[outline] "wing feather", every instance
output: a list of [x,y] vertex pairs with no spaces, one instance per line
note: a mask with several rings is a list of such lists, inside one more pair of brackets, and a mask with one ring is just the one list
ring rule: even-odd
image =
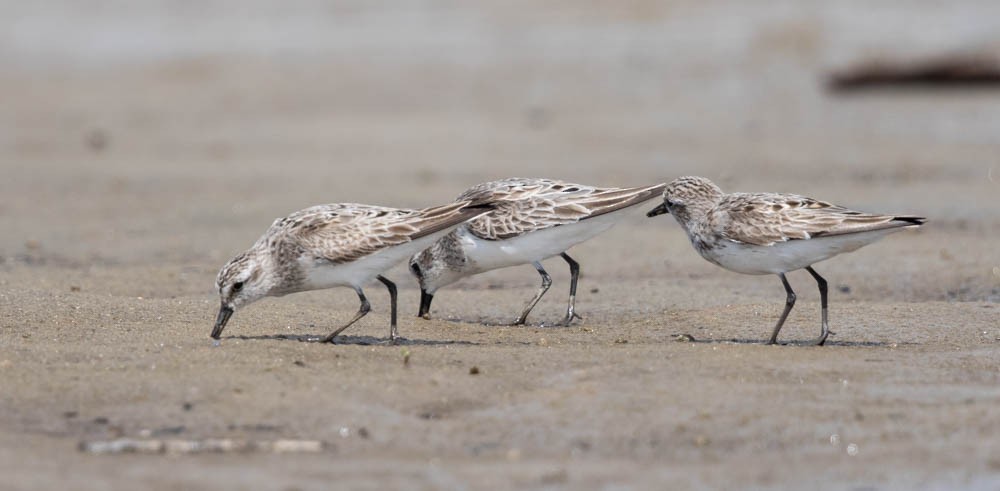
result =
[[546,179],[514,178],[480,184],[464,192],[458,199],[492,203],[496,210],[469,221],[466,226],[473,235],[486,240],[503,240],[534,231],[577,222],[629,207],[659,196],[666,185],[628,188],[602,188]]
[[765,246],[791,240],[804,240],[817,237],[839,235],[910,226],[923,224],[924,219],[920,217],[868,214],[799,195],[736,193],[729,195],[710,212],[708,219],[711,227],[722,231],[723,236],[732,241]]
[[290,245],[335,263],[351,262],[389,247],[411,241],[456,225],[475,216],[490,211],[482,208],[467,208],[469,202],[457,202],[446,205],[419,210],[399,209],[357,204],[340,204],[320,205],[302,210],[276,222],[272,227],[280,227],[283,233],[270,235]]

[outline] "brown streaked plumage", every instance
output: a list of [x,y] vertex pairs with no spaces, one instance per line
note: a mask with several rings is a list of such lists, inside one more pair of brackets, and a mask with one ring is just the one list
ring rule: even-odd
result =
[[909,215],[885,215],[864,213],[799,195],[770,193],[723,193],[713,182],[701,177],[681,177],[670,183],[663,192],[664,202],[648,213],[650,217],[665,213],[671,213],[687,233],[694,247],[706,260],[732,271],[748,274],[778,274],[787,292],[785,308],[768,343],[775,344],[777,336],[795,301],[795,295],[785,277],[786,272],[805,268],[819,284],[822,309],[822,328],[820,337],[812,343],[823,345],[829,333],[827,317],[827,282],[811,267],[815,263],[845,252],[850,252],[899,230],[920,227],[927,219]]
[[419,317],[429,318],[429,308],[436,290],[461,278],[494,269],[523,264],[532,264],[542,277],[542,287],[522,311],[515,324],[524,324],[527,316],[551,284],[551,279],[539,262],[558,254],[569,264],[571,273],[570,296],[564,324],[570,323],[575,316],[575,295],[580,265],[565,253],[567,249],[610,228],[619,219],[615,213],[658,196],[665,185],[629,188],[602,188],[547,179],[525,178],[512,178],[479,184],[461,194],[457,200],[485,201],[494,205],[494,211],[469,221],[411,259],[411,270],[420,282],[422,293]]
[[601,188],[548,179],[510,178],[480,184],[465,191],[456,200],[487,201],[494,204],[495,211],[468,222],[465,227],[475,236],[487,240],[503,240],[548,228],[594,218],[652,199],[662,192],[663,185],[629,188]]
[[396,323],[396,287],[380,274],[413,254],[464,221],[489,211],[489,206],[468,201],[461,201],[441,206],[418,210],[398,209],[358,204],[332,204],[313,206],[276,220],[251,248],[237,255],[220,270],[216,283],[222,303],[211,337],[218,339],[232,313],[239,308],[267,296],[279,296],[296,292],[343,286],[352,287],[359,296],[361,307],[353,319],[323,339],[331,342],[335,336],[369,312],[370,306],[362,290],[362,285],[376,278],[390,291],[391,309],[390,340],[398,338]]

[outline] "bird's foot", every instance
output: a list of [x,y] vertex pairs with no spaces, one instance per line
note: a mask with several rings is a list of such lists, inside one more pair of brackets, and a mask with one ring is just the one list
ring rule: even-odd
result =
[[824,346],[827,338],[827,335],[823,335],[815,339],[811,340],[806,343],[807,346]]
[[574,313],[569,314],[559,323],[555,326],[567,327],[571,325],[574,319],[577,319],[583,322],[584,318],[574,312]]

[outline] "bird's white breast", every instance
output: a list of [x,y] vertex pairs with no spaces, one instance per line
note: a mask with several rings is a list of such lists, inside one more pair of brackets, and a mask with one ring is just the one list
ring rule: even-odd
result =
[[874,242],[891,233],[899,231],[904,228],[894,228],[867,232],[830,236],[824,236],[801,240],[792,240],[767,246],[752,245],[722,240],[711,249],[697,248],[704,258],[720,266],[733,271],[746,274],[777,274],[796,270],[830,258],[841,253],[853,251],[863,246]]
[[466,272],[471,274],[543,260],[566,251],[575,245],[585,241],[611,228],[617,221],[616,213],[610,213],[601,216],[571,224],[557,226],[524,234],[520,236],[502,240],[485,240],[474,236],[465,229],[460,229],[459,240],[468,261]]
[[338,286],[347,286],[358,288],[372,280],[377,276],[418,252],[426,248],[442,236],[448,233],[451,229],[446,229],[419,239],[385,248],[377,252],[350,262],[338,264],[323,260],[317,260],[309,254],[304,254],[298,261],[305,274],[305,280],[302,290],[310,290],[330,288]]

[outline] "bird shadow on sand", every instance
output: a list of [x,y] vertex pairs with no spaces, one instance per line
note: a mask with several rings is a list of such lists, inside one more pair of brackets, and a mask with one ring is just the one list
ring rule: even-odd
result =
[[516,324],[510,320],[505,321],[495,318],[483,318],[469,319],[453,317],[436,317],[432,320],[454,324],[478,327],[497,328],[555,328],[578,327],[584,324],[577,318],[571,325],[563,324],[562,321],[552,322],[539,321],[535,322],[529,321],[524,324]]
[[[765,340],[761,339],[732,338],[724,339],[696,339],[689,335],[685,334],[675,335],[675,341],[683,343],[706,344],[727,344],[768,346]],[[910,342],[857,341],[836,340],[827,339],[823,347],[891,347],[912,345],[917,344]],[[807,347],[816,346],[809,340],[791,340],[789,341],[780,341],[774,346],[779,347],[785,346],[792,347]],[[686,336],[683,340],[679,339],[682,336]]]
[[398,338],[395,343],[391,343],[388,339],[371,336],[361,336],[339,335],[334,339],[333,343],[320,343],[326,335],[310,334],[276,334],[272,335],[242,336],[230,336],[229,339],[250,340],[287,340],[318,344],[349,345],[374,346],[405,346],[460,345],[478,345],[478,343],[466,341],[444,340],[431,340]]

